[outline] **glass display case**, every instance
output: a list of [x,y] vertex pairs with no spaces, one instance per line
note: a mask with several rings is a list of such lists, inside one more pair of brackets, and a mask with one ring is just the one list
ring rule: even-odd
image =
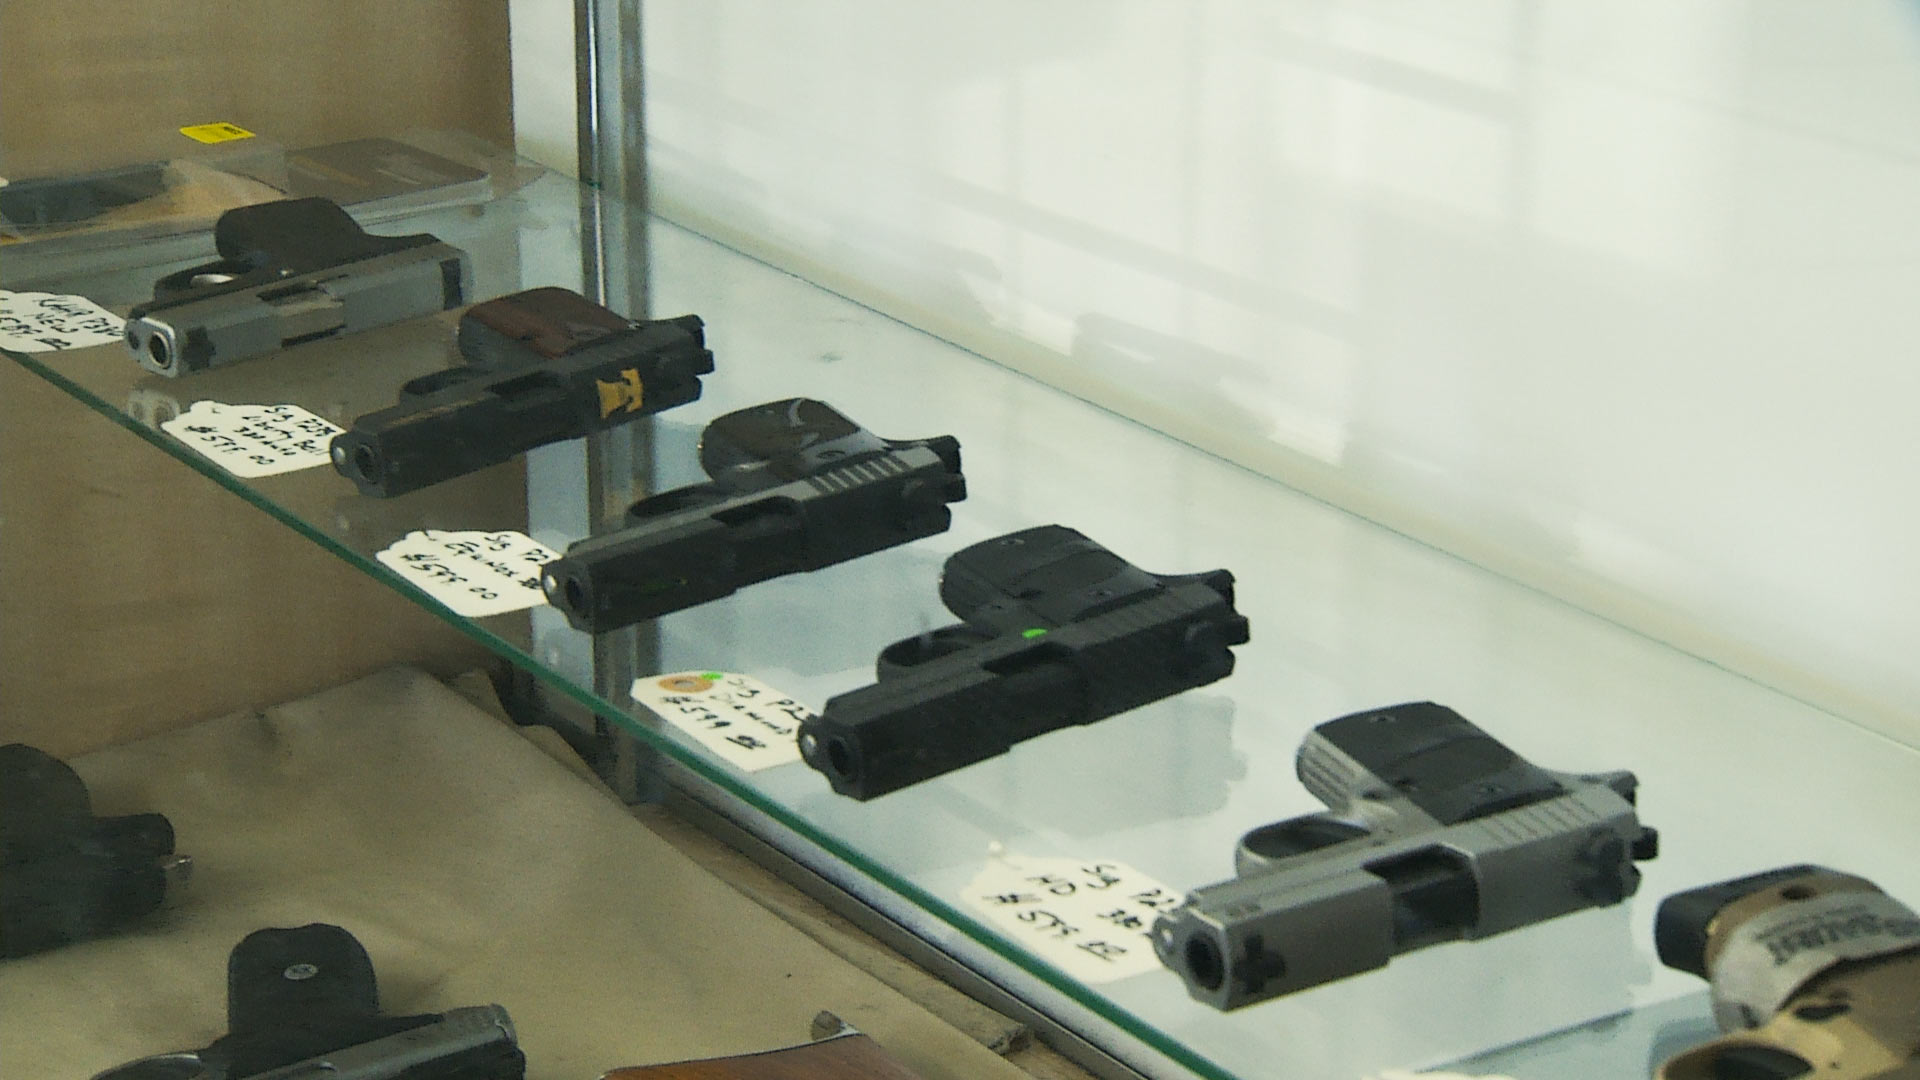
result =
[[[375,232],[427,232],[469,253],[476,300],[550,284],[576,290],[637,318],[699,314],[716,366],[698,400],[604,435],[542,448],[515,462],[386,500],[365,496],[328,466],[247,480],[161,428],[200,401],[297,405],[342,426],[393,403],[404,382],[460,364],[454,310],[171,380],[142,370],[122,343],[8,357],[454,626],[636,746],[649,784],[890,932],[965,985],[1036,1018],[1079,1060],[1104,1076],[1347,1079],[1396,1068],[1455,1068],[1536,1080],[1645,1076],[1666,1055],[1715,1033],[1705,984],[1656,959],[1651,920],[1665,895],[1783,863],[1817,862],[1873,876],[1893,896],[1920,897],[1920,870],[1904,857],[1904,825],[1920,818],[1920,751],[1221,459],[647,212],[635,104],[638,52],[631,12],[587,6],[578,27],[583,183],[518,161],[485,196],[412,211]],[[1112,979],[1059,944],[1096,937],[1117,952],[1145,955],[1158,902],[1232,877],[1236,844],[1249,829],[1324,809],[1296,777],[1296,754],[1316,724],[1359,711],[1419,700],[1447,704],[1541,767],[1583,774],[1630,769],[1639,780],[1638,813],[1662,838],[1632,898],[1475,941],[1440,944],[1395,957],[1383,968],[1226,1013],[1203,1004],[1157,962]],[[1236,604],[1252,628],[1231,677],[1097,722],[1035,737],[1000,755],[868,802],[845,798],[801,760],[749,771],[675,718],[648,684],[678,672],[741,674],[813,710],[870,682],[884,647],[954,621],[938,592],[946,557],[977,542],[1046,523],[1070,526],[1156,574],[1232,571]],[[457,614],[380,553],[416,530],[521,532],[556,552],[610,526],[634,499],[704,480],[698,442],[708,421],[745,406],[795,397],[822,399],[883,438],[957,437],[968,491],[946,532],[827,568],[757,583],[725,598],[598,637],[574,629],[548,605],[483,617]],[[78,294],[121,315],[148,295],[157,276],[207,256],[145,238],[100,259],[6,257],[4,288]],[[1123,885],[1110,925],[1047,935],[1044,920],[996,916],[1006,881],[1059,895]],[[525,471],[525,510],[475,497]]]

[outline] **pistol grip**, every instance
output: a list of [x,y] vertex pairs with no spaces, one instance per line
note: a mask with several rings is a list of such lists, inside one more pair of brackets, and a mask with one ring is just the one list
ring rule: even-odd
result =
[[370,957],[354,936],[336,925],[312,924],[298,928],[258,930],[248,935],[230,954],[228,967],[229,1029],[231,1033],[252,1033],[269,1030],[312,1017],[354,1019],[374,1017],[379,1011],[376,979]]
[[883,649],[876,662],[876,679],[881,680],[903,676],[925,664],[966,650],[992,640],[993,634],[965,624],[953,624],[897,641]]
[[1235,850],[1236,874],[1244,876],[1286,859],[1366,837],[1371,833],[1362,826],[1325,813],[1299,816],[1256,828],[1243,835]]
[[174,850],[174,834],[168,819],[158,813],[95,819],[86,785],[68,764],[24,743],[0,746],[0,956],[21,956],[99,935],[159,908],[169,883],[161,864]]

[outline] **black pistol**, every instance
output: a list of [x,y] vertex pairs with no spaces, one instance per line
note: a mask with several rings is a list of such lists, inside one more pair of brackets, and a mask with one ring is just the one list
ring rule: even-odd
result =
[[169,274],[156,282],[153,300],[131,309],[124,340],[138,362],[148,370],[170,378],[263,355],[294,345],[382,326],[462,305],[472,290],[467,254],[427,234],[384,236],[367,234],[337,203],[314,197],[244,206],[225,212],[217,219],[213,235],[219,260]]
[[1780,868],[1679,893],[1663,901],[1656,914],[1654,935],[1659,958],[1669,967],[1709,979],[1715,1019],[1725,1036],[1678,1054],[1658,1068],[1657,1080],[1920,1080],[1920,915],[1864,878],[1809,864]]
[[698,456],[711,481],[658,494],[631,506],[622,530],[573,543],[564,557],[542,568],[547,601],[564,611],[573,627],[599,633],[724,597],[747,585],[782,575],[819,569],[947,530],[952,518],[946,504],[965,499],[959,444],[950,435],[918,440],[886,440],[870,433],[823,402],[799,397],[742,409],[716,419],[703,432]]
[[1014,743],[1069,725],[1090,723],[1223,678],[1234,669],[1231,647],[1249,641],[1248,622],[1233,607],[1233,576],[1226,569],[1187,575],[1157,575],[1139,569],[1073,529],[1050,524],[974,544],[948,557],[940,585],[940,600],[965,622],[897,642],[879,654],[877,684],[831,698],[820,716],[802,724],[799,740],[806,762],[826,775],[835,791],[864,801],[1007,751]]
[[156,813],[96,819],[85,783],[66,763],[24,743],[0,746],[0,957],[21,956],[104,934],[157,910],[170,887],[185,880],[192,861],[174,853],[174,833],[168,818]]
[[1267,824],[1242,836],[1235,852],[1236,878],[1193,891],[1184,905],[1160,915],[1151,934],[1160,960],[1184,978],[1191,996],[1224,1011],[1384,966],[1396,954],[1456,939],[1478,939],[1574,912],[1615,904],[1636,893],[1641,877],[1635,862],[1657,855],[1657,833],[1638,822],[1633,773],[1571,774],[1537,767],[1448,707],[1419,701],[1357,713],[1321,724],[1306,736],[1295,760],[1299,779],[1330,811]]
[[375,973],[366,951],[351,934],[336,925],[314,924],[298,928],[256,930],[233,949],[228,962],[228,1033],[201,1050],[153,1055],[98,1073],[92,1080],[491,1080],[524,1080],[525,1060],[506,1009],[496,1005],[457,1008],[444,1013],[392,1016],[380,1014]]
[[494,465],[540,446],[601,431],[696,400],[702,392],[700,377],[713,371],[713,354],[704,347],[703,321],[694,315],[654,321],[632,321],[571,291],[547,286],[476,304],[459,320],[458,346],[467,364],[416,378],[403,385],[398,405],[361,416],[331,443],[332,463],[366,495],[392,497]]

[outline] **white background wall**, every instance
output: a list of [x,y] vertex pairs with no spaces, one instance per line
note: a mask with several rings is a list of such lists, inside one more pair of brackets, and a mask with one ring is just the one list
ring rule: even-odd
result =
[[508,0],[512,65],[513,118],[517,153],[565,175],[577,177],[576,81],[574,67],[574,17],[572,0]]
[[881,0],[647,0],[645,31],[653,196],[661,211],[995,357],[1405,531],[1857,718],[1920,741],[1920,676],[1908,662],[1919,644],[1920,428],[1920,9],[1908,3],[1234,0],[1127,3],[986,0],[934,7]]

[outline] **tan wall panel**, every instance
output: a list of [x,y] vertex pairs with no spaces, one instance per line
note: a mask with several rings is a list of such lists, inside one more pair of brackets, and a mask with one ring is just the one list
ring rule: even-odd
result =
[[[0,360],[0,741],[24,740],[67,755],[232,710],[282,701],[401,660],[447,673],[485,659],[480,647],[239,499],[12,364]],[[0,175],[25,176],[179,156],[197,146],[176,131],[185,124],[230,120],[290,148],[429,127],[462,131],[511,147],[511,87],[506,0],[209,0],[162,4],[133,0],[9,0],[0,6]]]
[[294,698],[402,661],[445,675],[488,661],[484,648],[231,493],[11,362],[0,357],[0,742],[24,741],[64,757],[201,719]]
[[204,0],[165,4],[138,0],[9,0],[0,6],[0,175],[27,176],[178,156],[196,146],[176,131],[183,125],[229,120],[291,148],[425,127],[464,131],[503,147],[512,146],[507,0]]

